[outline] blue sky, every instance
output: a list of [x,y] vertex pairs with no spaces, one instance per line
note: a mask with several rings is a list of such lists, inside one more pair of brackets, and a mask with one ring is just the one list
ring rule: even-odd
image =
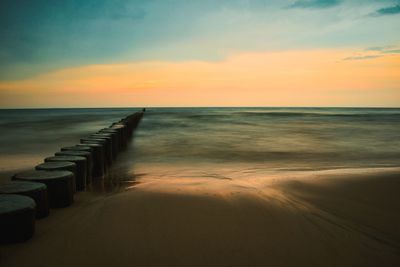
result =
[[24,79],[52,70],[85,65],[156,60],[181,61],[189,60],[216,61],[238,52],[340,48],[370,49],[374,47],[385,51],[396,51],[400,42],[400,1],[386,0],[302,0],[294,1],[226,0],[217,1],[149,0],[127,1],[123,0],[109,1],[102,0],[68,1],[30,0],[11,1],[7,0],[0,3],[0,80]]

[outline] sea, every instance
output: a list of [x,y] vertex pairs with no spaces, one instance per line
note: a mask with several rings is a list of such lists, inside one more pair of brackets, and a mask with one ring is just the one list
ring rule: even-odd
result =
[[[139,182],[147,177],[176,180],[193,177],[200,177],[205,181],[209,179],[229,180],[256,177],[267,177],[272,174],[326,170],[387,168],[400,167],[400,108],[307,108],[229,107],[220,108],[210,107],[208,108],[147,108],[145,114],[128,147],[117,159],[109,174],[115,180]],[[0,109],[0,182],[9,179],[10,175],[33,167],[64,147],[79,143],[79,139],[106,127],[127,115],[142,110],[138,108],[76,108],[72,109]]]

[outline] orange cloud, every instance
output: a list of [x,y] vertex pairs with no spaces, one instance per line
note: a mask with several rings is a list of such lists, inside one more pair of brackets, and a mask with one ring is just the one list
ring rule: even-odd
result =
[[133,106],[365,106],[400,106],[400,55],[393,55],[365,60],[343,60],[352,52],[344,50],[322,50],[320,51],[297,51],[237,54],[219,62],[202,62],[198,61],[176,62],[160,62],[156,61],[118,64],[94,65],[62,70],[44,74],[28,80],[0,82],[1,107],[29,106],[34,107],[48,107]]

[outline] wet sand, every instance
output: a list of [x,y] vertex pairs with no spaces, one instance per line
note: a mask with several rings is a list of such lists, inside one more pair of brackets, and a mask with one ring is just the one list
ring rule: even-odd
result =
[[394,169],[374,172],[356,170],[340,174],[336,172],[314,172],[304,176],[295,176],[282,179],[269,179],[254,181],[230,181],[218,179],[169,181],[165,178],[163,183],[156,179],[140,179],[126,191],[106,194],[82,193],[77,194],[75,204],[69,208],[51,211],[50,217],[37,222],[37,230],[33,239],[25,243],[0,247],[0,266],[242,266],[400,266],[400,193],[400,170]]

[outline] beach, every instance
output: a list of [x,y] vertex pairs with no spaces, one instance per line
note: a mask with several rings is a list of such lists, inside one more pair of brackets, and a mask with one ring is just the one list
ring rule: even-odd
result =
[[[74,204],[67,208],[51,209],[49,217],[36,221],[36,234],[27,242],[0,246],[0,266],[292,266],[396,266],[400,264],[400,195],[400,169],[398,165],[400,113],[399,109],[354,109],[194,108],[190,109],[156,109],[147,111],[126,150],[119,155],[105,177],[92,183],[86,192],[76,193]],[[23,116],[3,112],[0,122],[5,130],[2,142],[4,149],[1,165],[0,180],[6,181],[12,173],[34,166],[61,147],[73,145],[76,140],[108,124],[126,113],[136,111],[123,109],[52,110],[51,114],[40,110],[28,113]]]
[[218,180],[211,183],[207,192],[200,187],[196,190],[186,183],[163,186],[152,183],[136,184],[127,189],[104,194],[86,192],[78,194],[74,205],[68,209],[54,210],[49,218],[38,221],[35,237],[26,243],[5,246],[1,247],[1,266],[202,266],[397,266],[400,262],[400,218],[399,214],[400,198],[396,191],[400,187],[399,169],[373,171],[369,173],[358,170],[353,170],[340,174],[328,172],[314,173],[305,180],[303,176],[281,182],[271,181],[260,187],[235,183],[222,186]]

